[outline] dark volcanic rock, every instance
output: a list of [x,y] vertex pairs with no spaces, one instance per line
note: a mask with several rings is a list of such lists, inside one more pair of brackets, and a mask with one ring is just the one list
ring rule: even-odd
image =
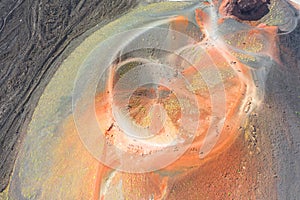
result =
[[225,13],[225,15],[231,15],[236,17],[241,20],[244,20],[255,21],[260,19],[268,13],[269,11],[268,5],[270,4],[270,0],[226,0],[222,2],[221,10],[222,8],[222,13]]
[[0,2],[0,112],[0,192],[6,188],[15,160],[18,148],[24,135],[25,131],[34,109],[42,92],[59,65],[53,65],[62,54],[64,50],[73,39],[81,35],[87,30],[99,23],[104,24],[124,13],[137,4],[137,0],[59,0],[55,1],[43,0],[4,0]]

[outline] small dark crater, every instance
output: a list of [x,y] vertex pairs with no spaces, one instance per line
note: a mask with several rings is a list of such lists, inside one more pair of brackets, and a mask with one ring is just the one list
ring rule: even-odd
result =
[[226,0],[224,4],[225,6],[221,8],[226,15],[231,15],[236,17],[241,20],[255,21],[259,20],[267,14],[268,14],[270,10],[269,11],[270,0]]

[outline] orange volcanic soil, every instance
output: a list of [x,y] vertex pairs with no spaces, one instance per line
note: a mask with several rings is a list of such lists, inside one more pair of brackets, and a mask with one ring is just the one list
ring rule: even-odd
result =
[[[200,160],[199,154],[211,122],[212,106],[210,90],[197,71],[209,70],[211,60],[203,58],[194,66],[188,67],[180,72],[192,85],[188,93],[183,90],[177,89],[190,99],[196,97],[197,104],[200,115],[198,119],[191,115],[192,120],[199,121],[199,126],[196,131],[194,141],[185,153],[177,160],[169,166],[154,172],[140,174],[120,172],[105,166],[101,163],[97,163],[98,167],[97,173],[94,177],[91,184],[94,188],[93,199],[113,199],[114,197],[111,191],[122,194],[125,199],[160,199],[167,196],[167,199],[254,199],[256,192],[257,177],[252,175],[259,166],[260,161],[253,157],[249,156],[247,146],[239,130],[245,116],[245,105],[249,98],[248,94],[254,86],[248,67],[237,61],[236,57],[227,52],[223,46],[218,46],[218,50],[213,47],[206,49],[209,56],[217,67],[222,78],[226,97],[224,105],[216,105],[225,107],[224,126],[220,133],[220,137],[213,149],[208,155]],[[151,125],[154,121],[150,111],[152,105],[158,103],[165,109],[168,121],[158,134],[163,142],[169,132],[178,129],[178,121],[182,116],[178,97],[170,91],[185,84],[179,79],[169,88],[158,86],[157,88],[141,87],[136,90],[129,99],[115,103],[119,108],[128,108],[129,118],[135,123],[143,127]],[[114,145],[123,150],[133,154],[143,154],[147,156],[153,146],[144,144],[142,149],[130,149],[135,143],[123,133],[112,113],[113,94],[128,91],[113,91],[115,69],[111,69],[109,81],[106,90],[95,96],[95,109],[99,127],[105,136],[107,144]],[[188,25],[185,17],[178,17],[173,29],[181,31]],[[206,15],[198,10],[198,20],[202,22]],[[90,116],[81,116],[88,121]],[[161,141],[153,141],[159,143]]]
[[[241,106],[245,97],[247,87],[232,70],[230,65],[220,65],[220,71],[227,71],[232,74],[223,80],[226,98],[226,105],[218,105],[226,107],[226,118],[220,138],[212,153],[221,152],[231,144],[237,136],[238,125],[240,124],[241,117],[240,119]],[[159,98],[159,100],[173,124],[173,127],[179,128],[176,122],[181,116],[180,106],[173,92],[161,98],[159,96],[155,98],[156,93],[153,89],[141,88],[134,92],[129,102],[119,102],[119,107],[128,108],[130,114],[130,118],[136,123],[142,126],[147,125],[144,119],[149,117],[149,112],[152,105]],[[211,109],[212,105],[209,91],[205,85],[204,88],[196,88],[191,94],[185,94],[185,96],[190,95],[190,98],[196,97],[200,114],[199,119],[193,119],[198,122],[199,120],[200,124],[193,143],[187,152],[177,162],[167,168],[172,169],[186,167],[197,166],[203,163],[203,159],[199,160],[199,151],[207,132],[211,122],[209,117],[213,114]],[[99,94],[96,98],[96,113],[100,128],[105,134],[110,143],[113,144],[121,142],[124,146],[118,146],[122,149],[127,150],[130,143],[119,128],[112,115],[111,101],[112,97],[111,91],[109,91]],[[199,75],[193,67],[185,69],[182,73],[187,79],[191,80],[200,79]],[[240,69],[241,73],[247,73],[247,69],[241,64],[236,63],[235,65]],[[225,63],[224,57],[213,60],[217,63]],[[158,134],[163,135],[167,135],[167,126]],[[158,93],[168,92],[166,88],[159,88]],[[183,84],[176,83],[171,87],[178,87]],[[210,50],[210,54],[214,54],[218,50]],[[209,155],[208,157],[204,159],[209,159]],[[150,122],[152,116],[150,116]]]
[[[226,151],[235,140],[238,135],[238,130],[241,120],[239,117],[240,107],[245,97],[246,88],[244,84],[240,81],[238,76],[231,76],[224,81],[224,85],[226,94],[226,120],[220,137],[215,147],[211,153],[203,159],[199,159],[199,151],[205,137],[210,124],[208,119],[211,114],[211,103],[208,90],[197,90],[194,95],[196,94],[200,112],[200,119],[195,119],[201,122],[194,141],[184,155],[172,164],[161,170],[168,174],[184,173],[189,169],[191,169],[192,176],[201,176],[200,180],[192,180],[188,177],[186,181],[193,181],[190,187],[195,189],[201,187],[201,191],[197,190],[199,194],[193,194],[199,197],[200,194],[207,195],[205,188],[202,184],[203,179],[210,180],[219,180],[217,177],[221,174],[224,166],[234,170],[239,170],[235,168],[241,160],[245,153],[241,148],[231,152],[227,155],[222,152]],[[154,195],[154,199],[159,199],[165,192],[170,192],[174,181],[172,178],[159,176],[157,172],[141,174],[131,174],[118,172],[117,180],[123,180],[123,188],[124,186],[126,195],[130,199],[147,199],[150,193]],[[121,149],[127,150],[126,145],[130,146],[130,143],[115,123],[111,113],[110,91],[96,96],[96,113],[98,121],[110,144],[116,144],[115,140],[123,141]],[[147,95],[140,96],[133,94],[128,106],[124,101],[122,107],[129,107],[130,118],[141,125],[143,120],[149,113],[149,109],[154,100],[146,96],[152,97],[156,95],[153,90],[149,90]],[[180,106],[176,100],[176,97],[171,94],[161,99],[160,100],[167,113],[170,117],[176,126],[176,119],[181,117]],[[99,184],[103,181],[105,172],[113,170],[99,164],[99,169],[97,177]],[[230,191],[234,192],[232,188],[221,187],[226,183],[220,180],[214,183],[216,188]],[[194,76],[196,72],[192,67],[182,72],[188,78]],[[182,190],[172,191],[170,195],[174,195],[172,199],[178,199],[181,195],[185,195],[185,191],[180,194],[176,194]],[[136,94],[147,93],[145,88],[139,88],[136,92]],[[229,70],[230,66],[223,66],[223,70]],[[224,60],[214,60],[218,63],[224,63]],[[240,70],[248,71],[240,64]],[[236,178],[241,175],[237,173],[232,173]],[[139,112],[141,107],[145,108],[145,112]],[[139,191],[138,193],[132,192],[126,193],[132,190]],[[161,136],[168,133],[160,132]],[[167,105],[172,102],[176,105]],[[213,193],[208,195],[212,198]],[[210,53],[214,54],[214,49]],[[185,175],[181,175],[183,180]],[[194,199],[192,194],[190,199]],[[124,183],[125,180],[130,182]],[[197,187],[192,185],[200,185]],[[238,189],[242,192],[242,188]],[[159,92],[164,89],[163,87]]]
[[[207,156],[202,159],[199,158],[200,148],[202,145],[211,122],[208,117],[212,114],[212,104],[207,86],[200,87],[196,84],[192,94],[197,99],[200,116],[198,120],[200,124],[193,143],[183,156],[170,165],[155,172],[139,174],[119,172],[114,176],[115,185],[122,180],[123,185],[123,194],[130,199],[149,199],[149,195],[155,199],[159,199],[167,195],[169,199],[243,199],[254,198],[256,193],[255,189],[257,180],[256,176],[253,176],[260,162],[254,157],[249,157],[245,142],[240,135],[239,129],[242,122],[244,110],[244,104],[248,97],[245,94],[254,86],[243,81],[252,79],[248,67],[236,61],[236,58],[219,46],[219,48],[208,48],[207,53],[221,72],[226,98],[225,106],[226,110],[225,122],[219,139],[212,151]],[[182,115],[178,101],[175,96],[171,93],[159,99],[156,93],[169,92],[167,88],[162,87],[156,90],[147,88],[140,87],[133,94],[129,102],[119,102],[119,107],[128,107],[131,119],[138,124],[142,126],[146,123],[144,119],[149,117],[149,112],[152,104],[159,100],[172,122],[171,125],[178,128],[176,122]],[[110,144],[120,144],[115,141],[122,141],[120,148],[126,151],[130,143],[119,128],[113,118],[111,108],[113,92],[112,89],[113,80],[108,85],[107,91],[97,95],[95,107],[98,121]],[[190,81],[202,79],[200,78],[196,68],[192,66],[181,71],[182,75]],[[99,185],[104,184],[105,177],[113,170],[100,164],[97,177]],[[183,17],[178,17],[173,29],[182,32],[187,25],[187,20]],[[198,20],[201,28],[205,17],[205,13],[197,11]],[[100,185],[96,194],[95,199],[108,197],[110,196],[100,195]],[[179,81],[172,85],[173,89],[183,84]],[[199,66],[210,61],[203,59],[199,62]],[[159,134],[162,135],[167,134],[167,129],[163,129]],[[134,153],[147,153],[142,150]],[[229,64],[228,60],[235,61]],[[215,56],[221,53],[222,51],[222,56]],[[242,74],[243,80],[238,74]],[[180,173],[174,177],[172,175]],[[254,33],[249,32],[250,35]]]
[[[114,199],[108,194],[100,195],[102,185],[108,185],[108,190],[114,190],[122,180],[122,187],[121,191],[126,199],[149,199],[149,195],[155,199],[159,199],[165,195],[169,199],[185,199],[189,200],[202,199],[254,199],[255,194],[259,193],[258,188],[259,176],[271,176],[268,174],[263,174],[261,163],[267,164],[268,158],[263,156],[257,156],[258,152],[253,152],[247,148],[248,143],[244,139],[243,135],[237,131],[235,134],[240,134],[229,148],[220,149],[219,153],[206,161],[199,161],[199,166],[184,168],[189,164],[193,165],[195,162],[184,163],[183,159],[179,160],[170,166],[155,172],[139,174],[132,173],[116,172],[111,183],[107,182],[107,178],[115,170],[105,166],[90,155],[82,144],[74,128],[75,125],[73,121],[69,119],[63,130],[68,133],[56,151],[57,158],[64,157],[67,153],[74,159],[69,159],[70,163],[58,161],[53,172],[58,173],[62,176],[70,175],[79,173],[76,171],[70,171],[73,167],[80,163],[87,163],[89,167],[84,173],[84,182],[80,182],[80,190],[70,191],[73,197],[89,199]],[[273,188],[274,183],[271,181],[263,185],[267,188]],[[76,152],[64,152],[70,148],[76,150]],[[55,180],[49,180],[49,185],[55,184]],[[189,158],[189,153],[186,153],[183,157]],[[264,149],[271,149],[268,145]],[[68,168],[65,166],[73,166]],[[263,163],[262,158],[265,160]]]

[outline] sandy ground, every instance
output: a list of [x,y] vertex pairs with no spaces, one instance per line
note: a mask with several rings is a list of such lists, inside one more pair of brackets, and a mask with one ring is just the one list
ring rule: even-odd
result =
[[[299,199],[300,189],[300,91],[300,25],[291,33],[280,37],[280,50],[283,66],[275,66],[269,74],[266,86],[266,94],[264,102],[260,109],[252,114],[248,122],[244,125],[236,142],[226,151],[221,154],[212,162],[205,164],[200,170],[194,169],[173,180],[173,186],[167,199],[184,199],[187,194],[193,199]],[[16,1],[15,3],[3,1],[0,4],[2,22],[0,22],[0,61],[1,65],[0,82],[1,86],[0,97],[0,191],[6,188],[20,144],[33,111],[42,92],[61,62],[73,48],[66,49],[70,42],[101,21],[103,25],[117,15],[111,13],[121,13],[136,5],[133,1],[120,1],[120,6],[111,9],[111,3],[92,1],[74,1],[54,4],[44,1]],[[190,186],[190,179],[199,187]],[[69,11],[69,17],[64,16],[65,11]],[[0,193],[0,199],[5,197]],[[76,47],[76,42],[71,44]]]

